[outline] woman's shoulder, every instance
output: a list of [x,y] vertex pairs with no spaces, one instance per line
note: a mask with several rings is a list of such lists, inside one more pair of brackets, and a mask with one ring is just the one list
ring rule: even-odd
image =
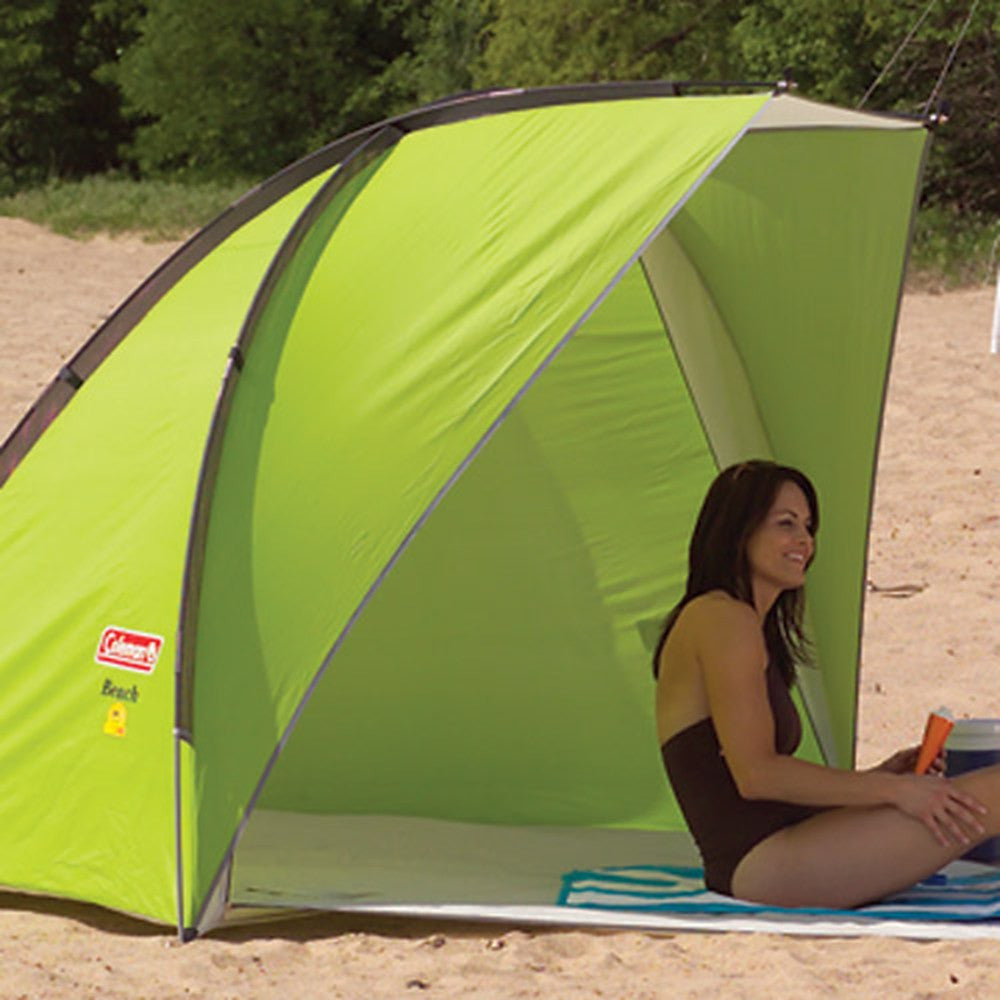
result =
[[683,609],[678,617],[677,626],[688,632],[713,634],[721,628],[727,632],[760,631],[760,625],[756,612],[750,605],[721,590],[712,590],[692,599]]
[[692,617],[721,616],[742,618],[748,616],[752,619],[756,619],[756,612],[748,603],[735,597],[722,589],[715,589],[702,594],[694,598],[683,608],[682,615],[687,614]]
[[661,669],[661,676],[685,676],[683,664],[689,664],[688,671],[693,667],[701,675],[719,665],[728,673],[733,667],[755,669],[766,663],[766,652],[763,633],[755,608],[723,591],[714,590],[698,596],[687,603],[680,612],[661,652],[662,665],[671,660],[675,665],[673,670]]

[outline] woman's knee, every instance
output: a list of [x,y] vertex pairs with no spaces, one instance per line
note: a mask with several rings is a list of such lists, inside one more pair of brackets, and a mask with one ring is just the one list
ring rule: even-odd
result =
[[733,875],[733,894],[739,898],[783,906],[821,906],[837,908],[854,908],[912,884],[962,853],[962,847],[942,848],[922,825],[892,807],[849,807],[831,810],[781,831],[761,843],[743,858]]
[[989,837],[1000,835],[1000,765],[994,765],[974,771],[966,772],[951,779],[955,784],[974,798],[986,808],[982,821]]

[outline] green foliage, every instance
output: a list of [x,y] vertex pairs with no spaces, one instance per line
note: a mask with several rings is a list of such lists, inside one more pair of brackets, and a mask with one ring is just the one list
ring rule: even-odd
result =
[[408,48],[389,65],[379,81],[385,98],[385,114],[404,110],[473,89],[486,42],[486,30],[490,22],[488,0],[431,0],[423,4],[412,4],[410,16],[404,32]]
[[340,134],[376,118],[384,110],[385,92],[379,78],[394,59],[405,51],[409,5],[398,2],[363,0],[212,0],[149,0],[138,41],[124,54],[117,76],[131,109],[148,119],[139,132],[134,152],[143,172],[176,172],[215,177],[268,174]]
[[107,65],[114,62],[121,47],[132,38],[141,0],[9,0],[0,6],[0,191],[50,175],[78,176],[119,163],[119,146],[130,136],[131,124],[121,113],[119,92],[103,75]]
[[[926,176],[926,192],[929,200],[940,205],[949,204],[962,213],[1000,215],[1000,7],[990,3],[980,5],[938,97],[951,104],[950,119],[936,134]],[[908,61],[901,58],[901,81],[908,79],[906,94],[900,94],[901,84],[896,85],[894,107],[906,106],[914,91],[923,102],[931,95],[967,11],[968,7],[945,4],[941,18],[931,24]]]
[[741,70],[748,78],[770,79],[785,66],[791,68],[800,89],[811,97],[849,105],[854,104],[867,87],[873,52],[879,41],[865,16],[866,0],[796,0],[790,3],[779,0],[759,0],[745,8],[733,32],[733,43],[739,53]]
[[907,282],[909,287],[939,291],[960,286],[994,282],[1000,262],[1000,219],[981,214],[962,213],[950,206],[927,205],[918,214],[910,257]]
[[91,175],[78,181],[51,181],[0,199],[0,215],[24,218],[45,226],[64,235],[79,237],[101,232],[116,233],[141,233],[150,240],[182,238],[208,223],[249,188],[249,182],[188,184],[175,181],[156,180],[139,181],[119,174]]
[[734,67],[728,33],[739,18],[739,7],[730,3],[693,0],[493,0],[487,45],[476,78],[480,86],[527,86],[588,81],[638,79],[716,79],[729,77]]

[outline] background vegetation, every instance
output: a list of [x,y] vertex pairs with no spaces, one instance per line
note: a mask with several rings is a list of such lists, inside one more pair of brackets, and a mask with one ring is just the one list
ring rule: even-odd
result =
[[[928,167],[916,253],[918,263],[968,279],[987,267],[1000,220],[1000,4],[975,0],[211,0],[6,0],[0,7],[0,212],[40,217],[68,232],[102,228],[138,228],[170,236],[204,222],[242,189],[346,131],[440,97],[471,89],[619,79],[776,80],[791,66],[801,94],[850,106],[925,114],[942,99],[950,104],[950,121],[938,130]],[[942,87],[938,81],[962,29],[965,37]]]

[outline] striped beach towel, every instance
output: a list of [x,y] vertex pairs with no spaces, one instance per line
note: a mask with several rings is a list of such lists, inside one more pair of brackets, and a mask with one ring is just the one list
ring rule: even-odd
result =
[[815,908],[785,908],[737,900],[706,889],[701,868],[655,866],[627,866],[568,872],[563,877],[559,905],[592,909],[671,913],[732,914],[772,913],[837,916],[856,918],[916,920],[990,921],[1000,919],[1000,871],[992,869],[975,874],[954,875],[945,871],[877,903],[850,910]]

